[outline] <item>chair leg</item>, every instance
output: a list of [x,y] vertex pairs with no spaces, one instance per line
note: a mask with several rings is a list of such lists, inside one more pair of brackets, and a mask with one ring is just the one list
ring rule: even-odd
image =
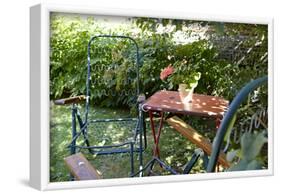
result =
[[141,129],[143,129],[144,143],[144,149],[148,148],[147,147],[147,143],[146,130],[146,126],[145,119],[143,119],[143,128]]
[[204,155],[202,159],[203,159],[203,166],[206,171],[207,169],[208,164],[209,160],[208,155],[205,151],[204,154]]
[[[78,110],[76,112],[77,119],[80,127],[80,129],[82,129],[84,125],[83,126],[83,122],[82,119]],[[83,137],[87,146],[90,147],[90,145],[87,135],[87,130],[84,130],[82,131]],[[91,150],[90,148],[88,149],[89,153],[93,154],[92,148]]]
[[[75,104],[73,104],[72,107],[72,140],[76,135],[77,134],[76,127],[76,116],[77,108]],[[72,142],[70,149],[70,155],[72,155],[76,153],[76,140]],[[70,181],[74,181],[75,180],[74,176],[70,173]]]
[[[76,134],[77,134],[76,125],[76,116],[77,108],[75,104],[73,104],[72,107],[72,139],[75,138]],[[76,153],[76,140],[72,142],[70,150],[70,154],[72,155]]]
[[135,175],[134,174],[134,147],[133,143],[130,143],[130,155],[131,169],[131,176]]
[[190,161],[187,164],[183,171],[183,174],[189,174],[193,167],[195,165],[199,158],[204,156],[204,153],[202,149],[199,148],[195,150]]
[[[144,135],[144,145],[146,149],[146,133],[144,129],[145,125],[144,127],[145,124],[143,112],[141,106],[141,104],[139,104],[139,121],[140,119],[139,126],[139,138],[140,136],[139,145],[139,169],[137,170],[141,170],[143,166],[143,150],[144,152],[143,145],[143,133]],[[142,173],[139,175],[142,176]]]

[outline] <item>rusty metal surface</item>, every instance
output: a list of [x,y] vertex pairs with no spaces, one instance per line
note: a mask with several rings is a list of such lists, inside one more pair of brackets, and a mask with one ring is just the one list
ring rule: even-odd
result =
[[227,109],[229,102],[226,100],[220,97],[211,96],[199,94],[194,93],[192,102],[184,103],[181,99],[179,92],[175,91],[158,91],[145,101],[143,105],[143,109],[146,110],[159,111],[184,114],[199,116],[219,118],[222,118]]

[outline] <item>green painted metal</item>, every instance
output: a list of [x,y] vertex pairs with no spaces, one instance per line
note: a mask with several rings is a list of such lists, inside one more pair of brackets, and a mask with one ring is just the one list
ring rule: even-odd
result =
[[[134,173],[134,152],[139,152],[139,167],[141,170],[143,163],[143,158],[142,153],[146,147],[147,144],[145,136],[143,140],[143,135],[146,135],[144,127],[145,125],[144,120],[143,113],[140,107],[141,102],[136,102],[136,106],[140,112],[136,118],[128,118],[106,119],[98,119],[90,120],[89,117],[90,97],[91,79],[91,55],[90,57],[91,45],[96,41],[94,40],[103,38],[116,39],[126,39],[132,42],[135,47],[136,57],[135,66],[136,64],[136,90],[135,94],[137,98],[140,94],[139,81],[139,71],[140,61],[139,48],[137,42],[132,38],[128,36],[110,35],[97,35],[99,36],[94,36],[90,39],[88,44],[87,69],[86,94],[86,100],[85,113],[84,120],[82,119],[78,110],[75,104],[73,105],[72,114],[72,139],[69,147],[72,155],[79,150],[84,149],[88,149],[91,154],[104,155],[108,154],[112,154],[129,153],[130,155],[131,173],[131,177]],[[94,124],[103,123],[118,123],[123,123],[130,122],[134,122],[137,124],[130,130],[134,131],[133,136],[130,140],[124,142],[111,145],[98,146],[93,142],[88,139],[88,135],[90,132],[89,127]],[[77,139],[83,134],[84,142],[82,145],[77,145]],[[76,118],[78,121],[80,131],[76,131]],[[138,144],[136,147],[135,144],[137,144],[137,137],[139,137]],[[128,146],[129,148],[125,147]]]
[[268,76],[264,76],[264,77],[254,80],[249,83],[241,89],[231,103],[228,110],[225,115],[223,119],[216,135],[215,139],[213,143],[213,150],[211,154],[207,168],[207,172],[214,172],[217,162],[219,154],[221,150],[223,141],[227,132],[228,127],[231,123],[235,114],[240,106],[245,100],[252,91],[261,86],[267,84],[268,78]]

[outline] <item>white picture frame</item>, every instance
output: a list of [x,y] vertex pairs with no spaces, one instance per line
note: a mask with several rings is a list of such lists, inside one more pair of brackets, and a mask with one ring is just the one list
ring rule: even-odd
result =
[[[273,83],[273,18],[246,18],[234,16],[232,17],[172,12],[161,12],[156,10],[152,11],[139,10],[109,9],[104,8],[49,4],[41,4],[30,7],[30,76],[30,115],[30,185],[35,188],[41,190],[46,190],[93,187],[97,187],[121,185],[146,184],[168,182],[217,179],[258,176],[264,176],[273,175]],[[198,20],[245,23],[256,24],[264,24],[268,25],[268,53],[269,99],[269,124],[268,139],[269,143],[268,150],[268,169],[256,171],[244,171],[234,172],[214,173],[183,175],[165,176],[134,178],[106,179],[102,180],[58,182],[50,182],[49,179],[50,166],[49,161],[49,118],[49,102],[49,64],[50,14],[54,12],[104,15],[121,16],[154,17],[181,19]]]

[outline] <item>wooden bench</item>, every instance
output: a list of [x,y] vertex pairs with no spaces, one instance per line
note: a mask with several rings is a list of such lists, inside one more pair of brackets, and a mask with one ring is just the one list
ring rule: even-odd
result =
[[101,179],[101,177],[98,173],[97,171],[84,156],[82,153],[78,153],[73,155],[72,155],[65,158],[64,160],[67,166],[71,173],[75,178],[77,180],[90,180]]
[[[178,117],[176,116],[174,116],[167,119],[166,118],[167,123],[175,129],[180,133],[186,138],[196,145],[209,155],[211,154],[212,150],[212,145],[208,139],[207,139],[199,133],[189,125]],[[229,168],[230,166],[229,162],[226,159],[226,155],[222,152],[221,152],[218,159],[219,164],[226,168]]]

